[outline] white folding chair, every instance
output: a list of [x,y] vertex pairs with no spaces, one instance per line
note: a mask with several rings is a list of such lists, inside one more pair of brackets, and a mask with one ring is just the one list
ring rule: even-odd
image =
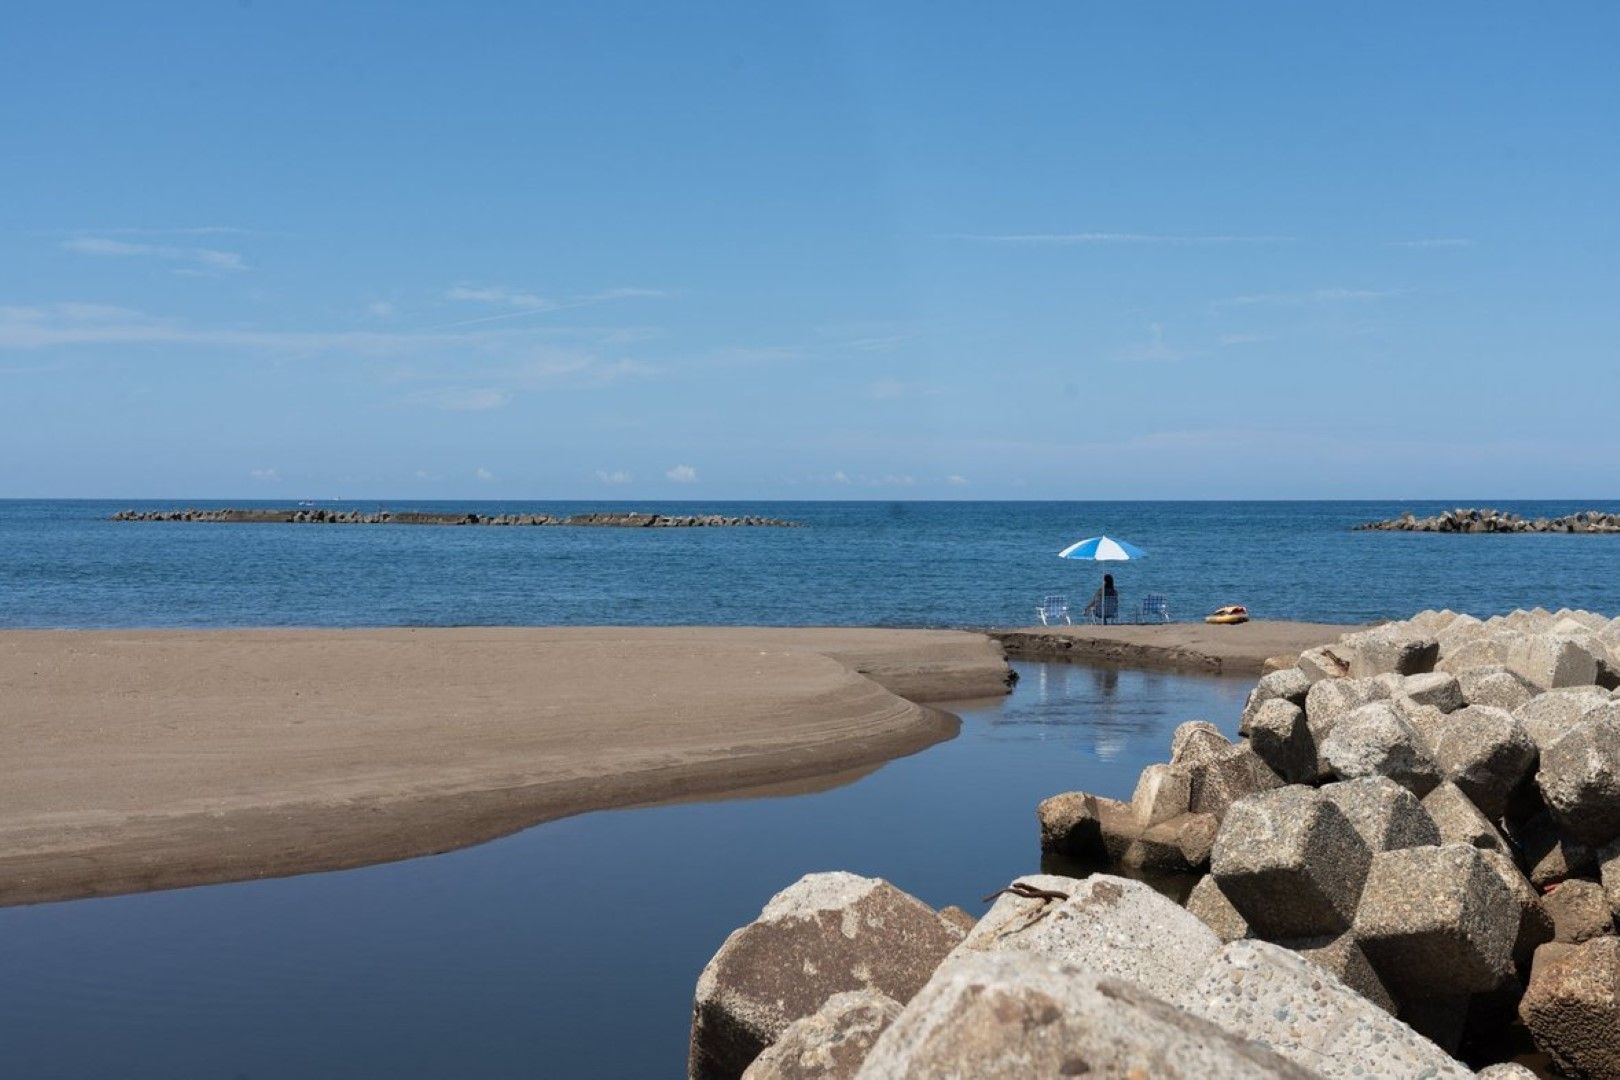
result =
[[1072,624],[1068,608],[1066,597],[1061,595],[1049,595],[1044,597],[1035,612],[1043,625],[1051,625],[1060,619],[1066,624]]

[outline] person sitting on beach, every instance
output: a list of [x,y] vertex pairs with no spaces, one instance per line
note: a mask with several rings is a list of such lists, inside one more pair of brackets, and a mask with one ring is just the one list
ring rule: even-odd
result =
[[1118,594],[1111,574],[1105,574],[1102,584],[1088,602],[1082,612],[1082,616],[1098,619],[1105,624],[1112,618],[1117,618],[1119,609]]

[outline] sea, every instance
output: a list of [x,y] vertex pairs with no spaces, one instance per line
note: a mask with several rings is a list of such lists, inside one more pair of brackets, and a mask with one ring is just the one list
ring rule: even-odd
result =
[[[1441,535],[1352,531],[1358,522],[1486,504],[1532,516],[1556,516],[1584,509],[1620,510],[1617,501],[1529,502],[1472,499],[1447,502],[435,502],[321,501],[320,508],[570,514],[594,509],[766,516],[798,521],[800,528],[606,528],[112,522],[117,509],[279,505],[235,500],[0,501],[0,627],[61,627],[710,624],[972,627],[1027,624],[1043,595],[1089,598],[1105,569],[1114,574],[1128,615],[1148,593],[1166,596],[1173,618],[1196,618],[1224,604],[1245,604],[1256,618],[1359,623],[1444,607],[1484,615],[1523,607],[1582,607],[1620,615],[1620,535]],[[1148,552],[1140,562],[1104,564],[1059,560],[1059,549],[1098,533],[1125,540]]]
[[[346,871],[0,909],[0,1075],[36,1078],[628,1078],[684,1076],[693,985],[724,937],[805,872],[839,869],[885,878],[929,903],[985,911],[985,897],[1022,873],[1089,871],[1041,856],[1034,810],[1041,797],[1070,789],[1127,799],[1141,768],[1164,757],[1177,724],[1205,718],[1233,736],[1250,680],[1060,664],[1016,663],[1017,684],[1007,698],[954,705],[961,733],[925,751],[791,795],[732,798],[581,814],[460,851]],[[1358,623],[1444,606],[1485,615],[1523,606],[1584,607],[1620,615],[1620,536],[1450,536],[1352,532],[1354,523],[1454,505],[1418,503],[389,503],[390,508],[562,513],[605,508],[762,515],[798,520],[803,528],[628,529],[110,523],[112,511],[224,502],[0,501],[0,624],[10,627],[257,626],[686,623],[978,626],[1028,623],[1042,594],[1090,595],[1102,568],[1055,558],[1072,541],[1102,532],[1146,549],[1143,561],[1112,565],[1126,608],[1147,592],[1166,595],[1177,618],[1243,602],[1259,617]],[[1546,517],[1620,502],[1523,503],[1459,500]],[[377,502],[320,504],[375,511]]]

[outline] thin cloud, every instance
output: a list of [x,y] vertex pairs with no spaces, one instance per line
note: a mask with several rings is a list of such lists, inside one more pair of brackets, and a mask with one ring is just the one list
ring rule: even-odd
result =
[[259,468],[250,470],[250,477],[255,480],[262,482],[278,482],[280,478],[278,471],[274,468]]
[[1184,359],[1188,354],[1165,341],[1164,327],[1159,323],[1149,324],[1149,340],[1142,344],[1126,349],[1118,355],[1116,359],[1129,362],[1172,362]]
[[945,478],[947,484],[954,486],[963,486],[971,483],[966,477],[956,474],[951,474]]
[[632,287],[620,287],[559,299],[545,297],[529,291],[499,286],[480,286],[458,285],[446,291],[444,298],[455,302],[494,305],[513,309],[498,313],[444,323],[428,329],[450,329],[548,313],[615,301],[673,296],[669,290]]
[[446,291],[445,299],[453,301],[493,304],[527,310],[549,310],[557,307],[557,302],[530,292],[515,290],[503,287],[488,287],[456,286]]
[[595,474],[597,479],[604,484],[615,485],[623,485],[632,482],[632,474],[624,470],[610,470],[598,469]]
[[855,351],[866,352],[892,352],[915,336],[910,334],[896,334],[859,338],[842,343],[844,347]]
[[666,298],[678,295],[674,290],[638,287],[617,287],[584,295],[581,300],[595,302],[628,299]]
[[218,235],[252,235],[254,230],[230,226],[195,226],[191,227],[137,227],[91,228],[76,230],[75,235],[124,235],[147,236],[195,236]]
[[[20,350],[83,345],[163,345],[228,348],[292,355],[341,352],[372,356],[406,355],[434,350],[532,354],[544,340],[581,336],[593,343],[612,343],[619,332],[612,329],[531,329],[447,332],[363,330],[328,331],[258,330],[247,328],[203,326],[153,316],[135,309],[104,304],[71,302],[38,306],[0,305],[0,349]],[[633,374],[634,362],[624,361],[622,374]],[[572,362],[582,365],[593,363],[595,358],[582,357]]]
[[475,478],[481,482],[490,482],[495,479],[495,475],[486,468],[479,466],[474,471]]
[[925,396],[937,396],[943,393],[941,389],[934,386],[891,378],[882,378],[867,385],[864,396],[874,400],[886,401]]
[[602,354],[612,348],[613,331],[581,329],[470,330],[455,332],[390,332],[378,329],[319,332],[199,326],[153,317],[132,308],[89,302],[72,302],[38,306],[0,305],[0,354],[28,352],[50,357],[54,350],[118,347],[125,351],[186,348],[210,351],[237,361],[282,362],[329,358],[369,372],[380,384],[395,384],[395,397],[378,402],[380,408],[428,408],[456,412],[476,412],[503,408],[521,392],[598,389],[660,375],[660,368],[636,358]]
[[238,272],[247,270],[248,266],[240,253],[204,247],[188,247],[137,242],[115,239],[105,235],[78,235],[63,241],[61,245],[64,250],[85,255],[101,257],[146,257],[175,262],[213,272]]
[[1412,249],[1463,248],[1474,246],[1475,242],[1471,239],[1465,238],[1420,238],[1415,239],[1388,241],[1385,246]]
[[1295,237],[1276,235],[1201,234],[1162,234],[1119,232],[1079,232],[1073,233],[975,234],[944,234],[941,239],[1010,245],[1061,246],[1144,245],[1187,246],[1238,244],[1284,244],[1294,242]]
[[724,348],[695,358],[694,362],[702,366],[719,368],[768,366],[788,363],[804,359],[808,354],[796,347],[783,345],[770,346],[739,346]]
[[665,475],[671,481],[677,483],[695,483],[698,478],[697,470],[692,466],[684,464],[679,464],[666,471]]
[[1215,309],[1260,305],[1298,306],[1329,303],[1371,301],[1402,295],[1401,290],[1383,290],[1337,287],[1331,287],[1295,292],[1277,292],[1242,295],[1212,301],[1210,306]]
[[503,388],[448,388],[421,390],[408,395],[397,403],[402,406],[418,406],[456,412],[487,411],[505,407],[511,400],[511,392]]

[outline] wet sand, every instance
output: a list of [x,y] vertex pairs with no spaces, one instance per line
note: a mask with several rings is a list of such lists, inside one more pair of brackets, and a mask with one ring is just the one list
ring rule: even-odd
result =
[[1307,649],[1331,642],[1358,626],[1259,620],[1231,626],[1210,625],[1202,622],[1135,625],[1070,625],[998,629],[989,632],[1001,642],[1011,658],[1032,660],[1064,660],[1244,676],[1260,675],[1266,659],[1276,656],[1294,656]]
[[336,869],[438,852],[488,840],[545,820],[594,809],[829,781],[952,737],[958,722],[927,704],[1004,693],[1007,670],[1000,647],[982,635],[950,631],[711,628],[473,628],[451,629],[172,631],[0,631],[0,904],[14,904]]

